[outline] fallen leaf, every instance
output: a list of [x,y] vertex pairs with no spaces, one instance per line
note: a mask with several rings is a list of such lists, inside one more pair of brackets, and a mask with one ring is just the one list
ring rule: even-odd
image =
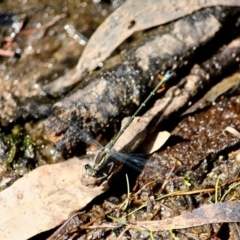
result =
[[[175,0],[170,1],[154,0],[143,1],[135,0],[128,0],[108,17],[98,28],[93,34],[87,44],[76,67],[73,69],[66,75],[58,79],[49,86],[50,91],[58,92],[62,87],[67,87],[77,82],[85,76],[89,72],[93,70],[103,61],[125,40],[135,32],[164,24],[185,16],[203,8],[220,5],[227,6],[240,6],[240,2],[237,0],[202,0],[198,1],[192,0],[179,1]],[[64,78],[69,80],[62,82]]]
[[87,160],[79,160],[77,157],[61,163],[42,166],[34,170],[17,181],[11,186],[0,193],[0,200],[1,204],[0,209],[0,239],[8,239],[15,240],[27,239],[41,232],[54,228],[68,218],[72,212],[79,210],[84,207],[93,199],[107,189],[109,186],[103,186],[91,188],[81,185],[81,172]]
[[230,222],[240,222],[240,201],[235,201],[233,202],[224,202],[213,204],[206,205],[194,210],[190,212],[185,213],[179,216],[162,220],[157,221],[140,221],[133,225],[135,229],[137,227],[144,230],[155,231],[160,231],[186,228],[204,225],[206,224]]

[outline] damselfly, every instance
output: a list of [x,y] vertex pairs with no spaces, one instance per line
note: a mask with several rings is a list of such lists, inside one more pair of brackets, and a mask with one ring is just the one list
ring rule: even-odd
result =
[[[85,165],[85,169],[87,170],[87,174],[94,177],[98,177],[100,179],[98,180],[106,178],[113,168],[114,167],[114,163],[113,162],[109,162],[107,161],[110,157],[115,159],[125,164],[139,172],[142,170],[146,163],[147,159],[147,155],[145,154],[126,154],[114,151],[105,147],[104,147],[98,142],[89,136],[87,139],[86,136],[82,135],[80,139],[85,142],[98,148],[98,150],[94,157],[93,161],[94,161],[93,165],[92,167],[89,163]],[[107,172],[101,171],[107,166],[108,170]],[[101,163],[100,165],[94,165],[94,164],[102,162]]]
[[[95,156],[92,166],[89,164],[85,165],[85,168],[89,176],[97,177],[100,179],[106,178],[113,168],[114,163],[108,163],[108,158],[112,157],[138,171],[141,171],[143,167],[146,163],[146,159],[139,157],[139,155],[118,153],[112,150],[112,149],[119,138],[127,128],[133,120],[141,110],[161,86],[167,81],[171,78],[172,74],[169,72],[167,72],[162,79],[154,89],[140,106],[135,113],[131,116],[127,122],[121,129],[118,133],[116,137],[111,141],[109,143],[106,147],[104,147],[96,141],[89,137],[86,139],[82,138],[82,140],[89,144],[91,144],[99,148],[98,152]],[[102,170],[107,166],[105,165],[109,165],[109,169],[108,173],[104,173]]]

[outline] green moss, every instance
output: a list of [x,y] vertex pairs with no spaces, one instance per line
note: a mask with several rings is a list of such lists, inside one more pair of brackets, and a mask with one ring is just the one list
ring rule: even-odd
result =
[[19,162],[20,164],[20,159],[25,159],[33,160],[35,159],[36,147],[35,143],[31,139],[30,135],[27,134],[23,128],[18,125],[17,125],[12,129],[11,133],[5,136],[4,139],[5,144],[8,146],[9,150],[9,155],[5,163],[7,167],[13,167],[13,163],[15,162]]

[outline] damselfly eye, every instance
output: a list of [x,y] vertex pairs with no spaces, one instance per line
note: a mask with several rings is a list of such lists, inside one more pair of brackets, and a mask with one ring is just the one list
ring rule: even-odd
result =
[[90,167],[91,168],[89,164],[87,164],[84,166],[87,171]]

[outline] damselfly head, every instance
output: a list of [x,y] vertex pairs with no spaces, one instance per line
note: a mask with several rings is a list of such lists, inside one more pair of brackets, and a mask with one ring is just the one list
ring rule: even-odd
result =
[[83,167],[82,172],[82,176],[81,180],[82,184],[89,187],[93,187],[98,185],[100,184],[97,177],[97,170],[96,170],[89,164],[85,164]]
[[92,167],[88,164],[87,164],[84,166],[87,171],[88,169]]
[[90,177],[91,176],[95,177],[97,174],[97,170],[93,168],[90,164],[86,164],[84,167],[86,171],[86,175],[87,173]]

